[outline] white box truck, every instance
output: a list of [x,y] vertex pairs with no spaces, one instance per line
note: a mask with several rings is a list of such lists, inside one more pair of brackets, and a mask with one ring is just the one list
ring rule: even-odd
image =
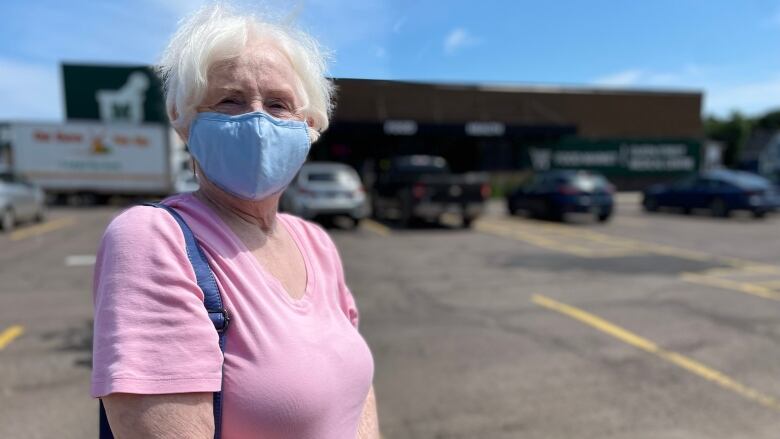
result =
[[22,175],[42,187],[48,194],[59,197],[78,197],[82,200],[96,201],[111,195],[157,197],[177,192],[177,182],[187,175],[182,169],[185,155],[182,146],[172,147],[171,130],[163,124],[109,124],[96,122],[40,123],[17,122],[8,124],[11,158],[11,167],[14,173]]

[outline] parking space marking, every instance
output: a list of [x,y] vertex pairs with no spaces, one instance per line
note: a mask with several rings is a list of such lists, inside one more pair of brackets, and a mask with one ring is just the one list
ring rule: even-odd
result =
[[[611,235],[573,226],[518,218],[500,219],[480,219],[476,228],[484,232],[509,236],[546,248],[585,257],[609,257],[636,254],[654,254],[701,262],[713,262],[758,272],[780,272],[780,267],[738,258],[724,257],[701,251],[681,248]],[[501,227],[516,232],[511,234],[505,230],[501,234]],[[579,242],[574,248],[570,242]]]
[[644,253],[644,251],[636,245],[623,239],[580,229],[570,228],[562,226],[539,223],[531,223],[519,220],[483,220],[476,222],[475,228],[482,232],[513,238],[522,241],[547,249],[586,258],[601,258],[618,257]]
[[391,233],[391,229],[384,225],[371,219],[366,218],[361,221],[362,227],[368,230],[381,236],[389,236]]
[[627,254],[626,249],[606,248],[596,249],[566,242],[560,240],[541,233],[533,233],[522,228],[514,227],[497,222],[485,221],[481,220],[475,224],[475,228],[479,231],[499,236],[507,237],[526,242],[535,246],[558,252],[571,254],[586,258],[608,257],[623,256]]
[[542,295],[534,295],[532,299],[533,303],[566,316],[613,337],[627,344],[654,355],[699,377],[714,383],[747,399],[753,401],[773,410],[780,412],[780,401],[755,389],[742,384],[726,375],[693,359],[673,351],[666,350],[650,340],[644,338],[591,313],[555,300]]
[[96,255],[70,255],[65,258],[65,265],[69,267],[87,266],[91,266],[95,264],[96,260]]
[[706,273],[702,274],[698,273],[684,273],[679,277],[685,281],[702,285],[718,287],[756,296],[771,300],[780,301],[780,292],[770,287],[753,282],[742,282],[719,277],[715,275]]
[[780,290],[780,280],[771,280],[767,281],[759,281],[753,282],[754,284],[761,285],[774,290]]
[[14,340],[23,334],[24,328],[20,325],[13,325],[0,332],[0,350],[2,350]]
[[36,236],[38,236],[66,227],[70,226],[75,224],[75,219],[68,217],[64,217],[41,224],[28,227],[12,232],[9,236],[10,240],[17,241]]
[[694,261],[720,264],[726,266],[701,272],[687,272],[679,275],[679,280],[738,292],[780,302],[780,266],[772,265],[738,258],[726,257],[704,252],[645,242],[633,239],[614,236],[578,227],[574,227],[562,224],[546,223],[516,218],[510,219],[482,219],[475,225],[476,229],[482,232],[518,240],[544,249],[585,258],[605,258],[647,254],[666,256]]

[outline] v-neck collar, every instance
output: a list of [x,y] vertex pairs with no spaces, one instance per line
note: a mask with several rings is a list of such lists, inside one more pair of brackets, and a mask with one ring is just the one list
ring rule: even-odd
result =
[[304,249],[302,238],[296,229],[289,224],[282,214],[276,213],[276,219],[285,229],[291,237],[303,260],[307,279],[303,295],[297,299],[290,295],[280,280],[266,269],[238,236],[222,219],[212,208],[204,203],[192,194],[187,195],[203,209],[214,223],[230,240],[238,250],[237,254],[264,280],[271,284],[272,290],[292,307],[303,310],[308,308],[312,298],[315,273],[308,254]]

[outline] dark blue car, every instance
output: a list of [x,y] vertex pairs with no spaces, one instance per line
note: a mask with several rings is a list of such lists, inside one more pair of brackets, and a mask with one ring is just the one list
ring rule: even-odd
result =
[[650,187],[643,192],[643,207],[648,211],[655,211],[661,208],[672,208],[679,209],[687,214],[696,209],[709,209],[713,216],[726,217],[733,211],[744,210],[751,212],[756,218],[763,217],[768,212],[774,211],[780,207],[780,196],[769,180],[757,175],[742,171],[720,170],[714,170],[691,176],[667,185],[658,185]]
[[613,199],[614,187],[602,175],[588,171],[568,170],[555,170],[536,174],[529,184],[522,186],[510,194],[507,198],[507,208],[510,214],[514,215],[520,211],[525,211],[537,217],[560,221],[564,219],[566,213],[574,212],[579,213],[590,213],[600,222],[607,222],[612,215],[614,203]]

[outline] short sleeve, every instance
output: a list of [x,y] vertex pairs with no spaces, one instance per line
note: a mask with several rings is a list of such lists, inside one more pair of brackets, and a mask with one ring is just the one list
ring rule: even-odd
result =
[[339,306],[354,327],[358,329],[359,321],[359,312],[353,295],[346,282],[343,265],[338,248],[332,240],[327,232],[319,226],[315,226],[332,252],[334,264],[334,269],[337,275]]
[[343,310],[353,326],[358,329],[359,321],[359,314],[355,300],[350,290],[342,278],[339,287],[339,294]]
[[92,396],[98,397],[113,393],[157,394],[218,391],[221,386],[222,353],[219,348],[217,334],[205,310],[202,294],[187,256],[181,229],[169,213],[159,208],[140,206],[129,209],[113,220],[105,232],[98,252],[94,276],[94,316]]

